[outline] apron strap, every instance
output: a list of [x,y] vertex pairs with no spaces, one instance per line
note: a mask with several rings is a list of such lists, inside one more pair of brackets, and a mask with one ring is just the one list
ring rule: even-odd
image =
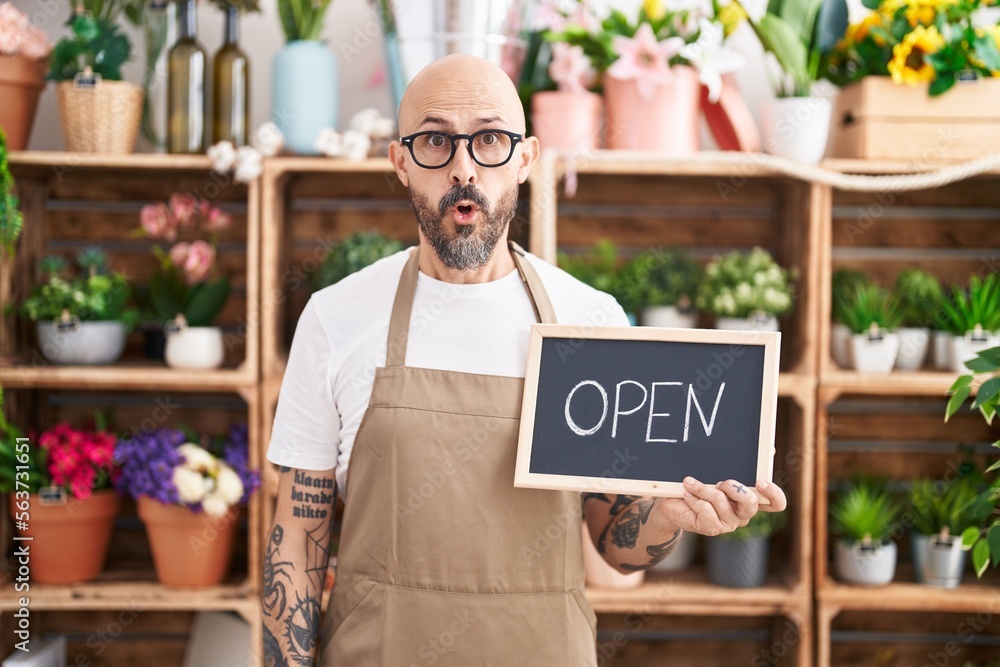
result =
[[[408,339],[408,335],[413,303],[419,271],[419,246],[414,248],[402,271],[395,296],[388,331],[386,357],[386,367],[404,366]],[[526,287],[538,320],[542,323],[557,323],[555,312],[541,279],[534,267],[525,257],[525,251],[517,244],[511,241],[509,245],[516,266]]]

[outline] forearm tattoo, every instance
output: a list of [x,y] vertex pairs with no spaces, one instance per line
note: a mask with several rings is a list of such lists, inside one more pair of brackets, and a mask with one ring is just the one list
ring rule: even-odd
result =
[[[642,526],[646,524],[653,508],[654,500],[640,496],[618,495],[613,501],[606,494],[594,493],[583,493],[583,502],[592,501],[602,502],[609,505],[608,512],[612,518],[605,527],[597,542],[599,552],[603,555],[607,555],[607,541],[610,535],[611,544],[620,549],[636,549]],[[660,544],[645,546],[649,561],[639,564],[621,563],[621,569],[636,571],[646,569],[663,560],[674,547],[682,532],[677,529],[670,539]]]

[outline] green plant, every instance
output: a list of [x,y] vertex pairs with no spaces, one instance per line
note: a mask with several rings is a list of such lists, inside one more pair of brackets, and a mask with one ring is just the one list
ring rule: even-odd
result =
[[637,295],[641,287],[641,279],[634,264],[629,261],[619,268],[618,251],[615,245],[607,239],[601,239],[586,253],[570,255],[560,252],[557,258],[558,266],[582,282],[613,297],[626,312],[634,312],[637,305]]
[[47,257],[40,261],[38,269],[40,273],[47,276],[47,280],[33,288],[29,296],[22,304],[22,313],[32,321],[47,321],[60,319],[65,313],[82,321],[120,321],[131,327],[138,319],[138,312],[129,306],[131,291],[130,284],[121,273],[107,274],[105,254],[95,249],[87,249],[77,256],[77,264],[85,270],[80,276],[67,280],[60,275],[65,269],[65,261],[59,257]]
[[373,230],[353,233],[331,248],[316,271],[310,277],[311,288],[314,292],[336,283],[349,275],[362,269],[381,259],[403,250],[404,246],[401,242]]
[[946,317],[943,324],[948,332],[961,336],[967,332],[979,329],[991,332],[1000,329],[1000,275],[992,274],[984,279],[974,275],[970,280],[968,287],[964,289],[954,285],[948,297],[941,302]]
[[755,248],[749,252],[734,251],[715,259],[707,265],[696,299],[696,304],[699,309],[720,317],[745,318],[757,313],[779,317],[792,309],[794,271],[786,270],[776,263],[768,252],[760,248]]
[[50,65],[47,79],[55,81],[71,81],[78,74],[88,69],[104,79],[118,81],[122,80],[121,67],[129,60],[131,53],[131,43],[127,36],[121,32],[114,20],[105,17],[111,13],[102,9],[96,13],[78,11],[71,15],[66,25],[70,28],[72,36],[61,39],[56,45],[51,55]]
[[909,510],[912,520],[914,531],[924,535],[935,535],[947,530],[948,534],[958,536],[971,526],[980,526],[988,517],[992,508],[984,500],[985,480],[982,474],[975,471],[971,464],[965,464],[959,477],[949,483],[943,480],[922,479],[914,480],[908,496]]
[[[17,491],[31,491],[38,488],[45,470],[45,451],[40,448],[33,448],[20,430],[8,421],[4,409],[4,396],[2,384],[0,387],[0,493],[11,493]],[[33,454],[32,449],[36,450]]]
[[847,319],[842,309],[847,304],[859,285],[869,285],[874,284],[870,276],[862,271],[851,269],[838,269],[833,273],[831,282],[832,304],[832,314],[834,321],[842,323]]
[[908,269],[898,275],[893,288],[893,294],[901,309],[902,326],[909,327],[928,327],[933,323],[941,311],[944,293],[940,283],[933,275],[917,269]]
[[729,541],[739,541],[759,537],[768,537],[783,529],[787,522],[787,515],[783,512],[768,512],[760,511],[752,517],[747,526],[738,528],[730,533],[720,535],[721,539]]
[[152,275],[149,287],[148,298],[154,320],[161,322],[172,320],[182,314],[188,326],[197,327],[211,326],[214,321],[225,305],[230,293],[230,283],[228,278],[224,276],[215,280],[206,279],[192,284],[185,276],[185,270],[174,262],[169,255],[157,246],[154,253],[159,263],[158,269]]
[[226,10],[233,7],[242,13],[256,13],[260,11],[259,0],[211,0],[211,2],[221,9]]
[[278,12],[287,41],[308,40],[315,40],[319,39],[323,26],[325,15],[331,3],[331,0],[278,0]]
[[665,306],[676,306],[682,310],[690,310],[694,304],[694,299],[704,274],[704,268],[700,262],[680,250],[666,250],[659,249],[642,252],[633,259],[631,269],[639,280],[638,303],[640,307]]
[[0,128],[0,258],[4,252],[13,257],[15,244],[20,236],[23,224],[23,217],[19,209],[19,202],[14,193],[14,180],[9,170],[6,136],[2,128]]
[[889,539],[900,512],[897,502],[881,480],[859,478],[852,481],[847,488],[837,495],[830,507],[831,531],[834,535],[851,542],[867,542],[884,543]]
[[836,306],[835,313],[841,318],[840,322],[846,326],[855,334],[863,334],[875,328],[881,331],[895,331],[902,320],[901,312],[895,299],[891,293],[873,284],[857,286],[852,296]]
[[[810,97],[813,83],[822,77],[821,65],[826,54],[832,50],[843,35],[848,23],[848,8],[846,0],[770,0],[765,14],[758,20],[748,19],[765,52],[773,55],[785,75],[773,84],[778,97]],[[742,6],[741,0],[734,0],[738,5]]]

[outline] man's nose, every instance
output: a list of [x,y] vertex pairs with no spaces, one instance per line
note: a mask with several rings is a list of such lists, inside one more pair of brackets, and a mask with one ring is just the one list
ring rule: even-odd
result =
[[468,146],[468,139],[462,139],[456,140],[456,150],[455,155],[449,166],[449,176],[453,183],[461,185],[473,184],[476,183],[477,177],[476,164],[472,158]]

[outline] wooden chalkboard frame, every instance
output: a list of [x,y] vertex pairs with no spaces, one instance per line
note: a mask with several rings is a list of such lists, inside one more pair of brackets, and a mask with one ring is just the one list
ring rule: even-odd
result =
[[[757,445],[757,479],[772,482],[778,392],[780,333],[774,332],[648,327],[604,327],[549,324],[533,324],[531,328],[523,395],[514,483],[515,487],[666,497],[683,497],[684,489],[682,483],[650,480],[616,479],[529,472],[543,341],[547,338],[589,339],[681,342],[756,346],[763,347],[764,355],[760,428]],[[761,501],[767,503],[767,499],[754,489]]]

